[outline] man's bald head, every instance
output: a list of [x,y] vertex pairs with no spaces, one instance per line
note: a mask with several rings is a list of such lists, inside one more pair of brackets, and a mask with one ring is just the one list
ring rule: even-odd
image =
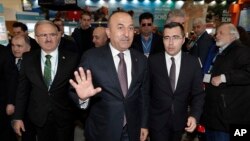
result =
[[93,32],[93,42],[95,45],[95,47],[99,47],[103,46],[107,43],[108,39],[106,32],[106,28],[104,27],[96,27]]

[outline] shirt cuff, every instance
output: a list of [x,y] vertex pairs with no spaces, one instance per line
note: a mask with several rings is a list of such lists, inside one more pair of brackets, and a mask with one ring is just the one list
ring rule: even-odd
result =
[[224,74],[221,74],[221,81],[224,83],[226,83],[226,78]]
[[79,99],[79,104],[81,109],[86,109],[89,103],[89,99],[82,101],[84,100]]

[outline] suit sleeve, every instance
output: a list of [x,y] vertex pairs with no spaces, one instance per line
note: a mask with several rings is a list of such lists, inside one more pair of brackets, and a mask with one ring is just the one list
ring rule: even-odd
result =
[[197,60],[193,63],[195,63],[194,68],[194,74],[192,88],[191,95],[190,116],[196,117],[195,118],[198,123],[200,118],[200,117],[202,113],[204,102],[204,98],[205,94],[202,81],[202,71],[198,60]]
[[142,106],[141,104],[142,108],[142,119],[141,128],[148,128],[148,124],[149,110],[149,89],[150,85],[149,76],[149,70],[147,64],[144,66],[146,66],[144,71],[144,75],[143,79],[144,77],[141,87],[141,98]]

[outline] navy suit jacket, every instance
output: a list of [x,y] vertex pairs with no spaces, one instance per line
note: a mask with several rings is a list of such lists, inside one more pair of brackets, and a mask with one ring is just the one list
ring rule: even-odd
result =
[[[202,108],[204,101],[204,91],[202,85],[202,73],[200,65],[198,59],[186,53],[182,52],[181,61],[180,71],[178,80],[175,92],[172,91],[167,69],[165,55],[165,51],[160,53],[156,54],[149,57],[149,64],[150,76],[151,88],[150,95],[151,93],[150,104],[150,112],[149,127],[154,130],[159,131],[165,126],[171,126],[175,130],[183,130],[186,125],[187,120],[188,116],[194,116],[198,122],[202,112]],[[190,103],[190,110],[188,113],[188,106]]]
[[73,104],[72,104],[68,94],[69,84],[69,80],[72,76],[74,70],[75,70],[77,63],[77,54],[61,49],[59,49],[58,56],[58,62],[57,71],[49,91],[43,79],[41,64],[41,50],[35,50],[32,52],[24,53],[19,76],[19,81],[16,99],[16,111],[13,119],[23,119],[27,109],[31,121],[37,126],[43,126],[45,123],[49,113],[53,111],[54,118],[58,119],[58,124],[68,124],[67,121],[71,121],[73,117],[72,110]]
[[90,112],[86,122],[85,135],[86,139],[92,141],[119,141],[121,136],[123,127],[124,113],[126,114],[127,124],[128,128],[128,132],[130,141],[138,141],[140,137],[140,128],[147,128],[148,112],[148,105],[149,97],[148,92],[149,84],[148,77],[147,60],[145,56],[138,52],[130,48],[132,67],[132,81],[127,94],[125,98],[123,96],[113,58],[109,45],[99,48],[92,49],[83,54],[80,64],[84,69],[89,69],[91,70],[93,82],[95,87],[101,87],[102,91],[98,94],[90,98]]

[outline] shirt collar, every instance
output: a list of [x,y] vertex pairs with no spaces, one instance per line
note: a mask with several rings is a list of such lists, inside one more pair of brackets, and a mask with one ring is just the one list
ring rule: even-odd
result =
[[[112,54],[113,57],[117,56],[120,52],[121,54],[121,52],[112,46],[110,42],[109,44]],[[123,52],[126,57],[129,53],[129,49],[128,49],[124,51]]]
[[178,53],[174,56],[173,56],[169,55],[166,51],[165,54],[167,59],[171,59],[171,57],[174,57],[176,59],[174,60],[179,60],[181,57],[181,51],[178,52],[180,53]]

